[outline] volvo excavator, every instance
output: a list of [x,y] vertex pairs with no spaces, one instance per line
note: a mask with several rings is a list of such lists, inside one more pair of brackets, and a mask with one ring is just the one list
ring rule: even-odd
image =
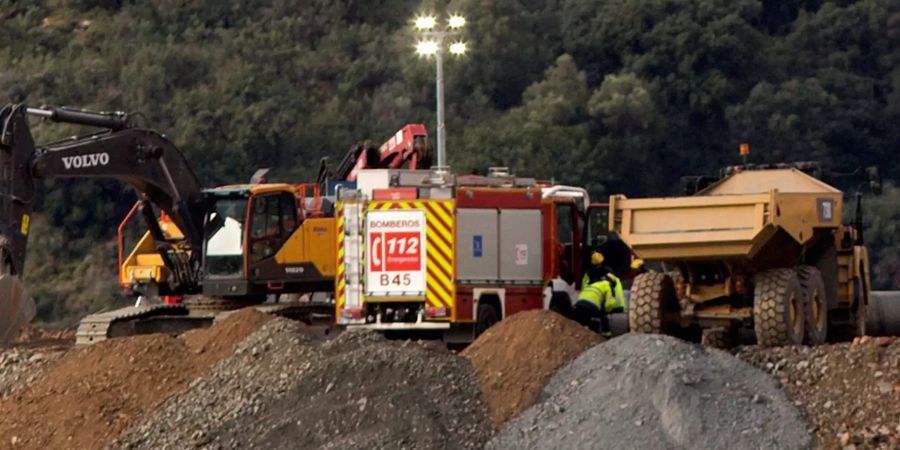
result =
[[[204,189],[181,152],[165,136],[156,131],[134,126],[127,113],[100,113],[48,107],[36,108],[12,103],[0,109],[0,306],[0,344],[34,313],[21,282],[37,180],[51,178],[112,178],[132,186],[140,197],[122,225],[134,216],[142,218],[146,231],[127,255],[123,245],[121,225],[119,232],[119,282],[125,290],[139,298],[165,297],[169,302],[135,306],[87,316],[80,323],[77,334],[78,344],[87,344],[113,337],[156,332],[178,332],[211,324],[218,312],[256,304],[262,311],[308,321],[318,316],[330,322],[334,307],[329,301],[278,301],[283,295],[328,291],[332,290],[336,260],[334,245],[335,220],[326,200],[320,197],[318,185],[255,182]],[[98,128],[96,132],[35,146],[28,117]],[[358,151],[363,167],[396,162],[394,153],[379,159]],[[428,146],[417,145],[417,151],[400,156],[410,162],[427,160]],[[424,141],[424,126],[410,137],[408,148]]]

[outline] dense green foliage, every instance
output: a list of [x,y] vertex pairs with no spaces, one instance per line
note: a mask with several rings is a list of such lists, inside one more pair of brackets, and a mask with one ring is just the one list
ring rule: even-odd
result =
[[[350,144],[367,137],[379,142],[408,121],[433,124],[433,65],[415,56],[409,18],[419,12],[444,9],[466,13],[471,55],[447,63],[448,148],[451,165],[459,171],[481,170],[490,165],[508,166],[518,173],[588,186],[596,196],[621,191],[633,196],[677,192],[680,175],[716,172],[721,165],[735,162],[739,143],[750,142],[753,162],[818,159],[841,173],[878,163],[892,182],[900,176],[900,167],[893,154],[900,139],[900,2],[877,0],[453,0],[448,3],[386,0],[364,2],[317,0],[0,0],[0,96],[3,100],[142,112],[146,125],[164,131],[182,148],[206,185],[245,180],[258,167],[276,167],[275,178],[308,181],[322,156],[339,158]],[[90,253],[91,243],[108,237],[134,196],[113,182],[49,182],[41,206],[63,238],[33,238],[35,252],[57,255],[59,268]],[[896,226],[900,193],[892,188],[869,209],[878,286],[897,288],[900,280]],[[70,127],[38,126],[41,140],[75,132]],[[44,306],[61,299],[40,285],[35,293]],[[60,307],[43,307],[46,319],[64,314]],[[847,179],[841,189],[856,190],[858,181]]]

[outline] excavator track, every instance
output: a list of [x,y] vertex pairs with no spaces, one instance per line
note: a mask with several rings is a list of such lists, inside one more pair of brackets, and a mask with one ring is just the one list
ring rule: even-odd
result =
[[[128,307],[90,315],[83,318],[80,322],[76,332],[76,345],[88,345],[103,341],[113,337],[120,337],[116,331],[130,331],[121,329],[124,324],[133,324],[141,320],[157,316],[173,315],[178,316],[186,316],[190,311],[182,305],[150,305],[152,306]],[[138,333],[126,333],[122,336]]]
[[76,345],[91,345],[108,339],[135,335],[156,333],[179,334],[191,329],[208,327],[216,320],[220,320],[241,307],[252,306],[261,312],[304,322],[309,325],[320,325],[329,326],[334,323],[334,304],[327,302],[306,302],[272,303],[249,305],[236,302],[230,310],[219,309],[209,310],[208,304],[198,305],[195,309],[189,301],[187,304],[128,307],[87,316],[81,320],[76,333]]

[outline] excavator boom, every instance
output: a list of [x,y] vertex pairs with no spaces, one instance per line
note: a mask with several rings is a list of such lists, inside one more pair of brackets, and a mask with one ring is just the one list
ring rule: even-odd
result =
[[[202,187],[180,151],[167,139],[156,131],[132,127],[126,115],[121,113],[96,113],[55,108],[32,108],[19,104],[9,104],[0,109],[0,274],[0,302],[10,309],[27,310],[24,304],[24,295],[18,280],[24,270],[28,234],[37,180],[58,177],[89,177],[117,179],[135,188],[143,198],[145,210],[153,204],[167,213],[184,234],[187,248],[201,248],[203,241],[203,224],[209,209],[203,196]],[[39,146],[35,145],[28,119],[29,115],[53,121],[104,128],[98,132]],[[172,261],[167,248],[159,248],[163,258],[169,260],[178,283],[196,285],[199,281],[199,252],[192,252],[191,261]],[[6,329],[0,318],[0,334]],[[152,230],[156,225],[155,220],[147,225]],[[187,252],[181,251],[179,255],[186,258]]]

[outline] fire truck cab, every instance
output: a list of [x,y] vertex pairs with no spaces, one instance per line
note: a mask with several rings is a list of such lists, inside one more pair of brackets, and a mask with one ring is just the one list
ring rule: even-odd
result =
[[489,176],[456,175],[436,171],[379,169],[359,171],[356,189],[339,191],[336,209],[338,255],[336,285],[336,321],[342,326],[370,328],[387,332],[434,332],[450,342],[467,342],[498,321],[518,312],[533,309],[568,310],[576,296],[583,272],[584,248],[584,215],[590,202],[584,189],[562,186],[541,187],[535,180],[497,172]]

